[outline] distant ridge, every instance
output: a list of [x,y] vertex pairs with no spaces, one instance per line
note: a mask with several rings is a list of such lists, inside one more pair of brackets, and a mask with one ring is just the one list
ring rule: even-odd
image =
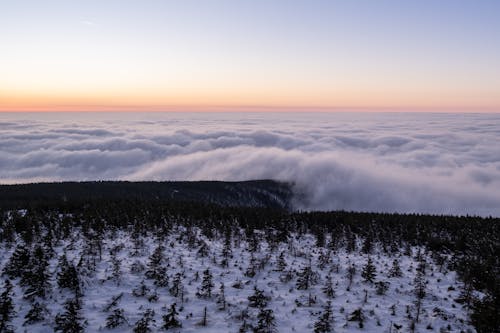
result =
[[139,182],[119,181],[62,182],[4,185],[0,185],[0,206],[4,208],[23,207],[27,205],[72,201],[89,201],[103,199],[128,199],[153,200],[208,203],[226,206],[261,207],[284,209],[289,209],[292,193],[290,184],[269,180],[253,180],[249,181],[228,182],[220,181],[143,181]]

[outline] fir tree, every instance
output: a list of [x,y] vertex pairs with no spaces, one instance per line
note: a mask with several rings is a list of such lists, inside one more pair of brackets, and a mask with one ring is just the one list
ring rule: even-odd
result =
[[274,313],[272,309],[267,309],[261,308],[257,316],[257,324],[255,328],[254,326],[254,333],[272,333],[276,332],[276,323]]
[[39,322],[43,321],[49,314],[49,312],[44,304],[40,304],[39,302],[33,302],[30,309],[28,312],[25,316],[25,320],[23,325],[28,325]]
[[326,296],[330,298],[334,298],[335,296],[335,292],[332,281],[332,280],[329,274],[326,278],[325,284],[322,289]]
[[159,245],[154,251],[150,257],[149,256],[149,261],[147,265],[147,269],[145,274],[148,279],[153,279],[156,286],[162,287],[166,287],[168,284],[168,276],[166,272],[166,268],[163,265],[164,260],[165,260],[163,252],[164,252],[164,246]]
[[125,316],[124,311],[123,309],[119,308],[117,308],[112,311],[110,315],[106,318],[106,328],[110,328],[111,329],[126,325],[128,322]]
[[397,259],[394,259],[392,265],[392,266],[389,272],[389,277],[401,277],[402,275],[402,273],[399,262]]
[[219,310],[225,310],[226,308],[225,288],[225,287],[223,283],[221,283],[219,291],[216,302]]
[[250,307],[262,308],[266,308],[269,299],[265,296],[263,291],[259,289],[255,286],[254,289],[254,293],[248,297]]
[[330,264],[331,260],[330,257],[330,253],[325,251],[321,251],[319,256],[318,259],[318,266],[322,271],[326,266],[326,265]]
[[31,255],[29,267],[25,271],[21,279],[21,285],[27,287],[23,296],[27,299],[32,300],[36,297],[44,298],[50,289],[50,282],[49,284],[50,275],[48,271],[49,264],[44,250],[41,246],[37,246]]
[[183,288],[182,281],[182,273],[179,272],[175,274],[170,287],[169,290],[170,294],[174,297],[179,297],[182,293]]
[[2,274],[7,275],[11,279],[22,277],[25,270],[29,265],[30,261],[30,252],[28,247],[23,244],[19,244],[14,251],[4,268]]
[[176,303],[173,303],[167,313],[162,317],[163,319],[163,323],[162,327],[163,329],[168,330],[172,328],[178,328],[182,327],[182,325],[178,318],[177,319],[178,313],[176,309]]
[[69,333],[79,333],[85,331],[82,322],[81,324],[82,319],[79,313],[80,307],[78,299],[71,299],[65,303],[64,312],[56,315],[55,320],[55,325],[54,329],[56,332]]
[[212,289],[214,286],[212,279],[213,279],[212,275],[209,269],[207,268],[203,273],[203,277],[202,281],[201,286],[196,295],[201,298],[210,298],[212,295]]
[[3,288],[3,291],[0,295],[0,332],[7,333],[14,332],[14,328],[11,323],[11,322],[15,315],[14,305],[12,297],[14,292],[12,292],[13,286],[9,280],[5,280]]
[[281,272],[286,270],[287,266],[286,260],[285,260],[284,256],[284,252],[281,252],[277,260],[276,265],[276,271],[280,271]]
[[310,286],[316,283],[317,278],[317,274],[313,272],[310,261],[309,264],[302,269],[298,274],[298,276],[296,286],[298,290],[308,290]]
[[352,312],[348,318],[348,321],[353,321],[358,322],[359,329],[364,327],[364,323],[365,317],[362,309],[360,307]]
[[143,314],[141,318],[136,323],[133,329],[133,333],[147,333],[152,332],[152,325],[155,321],[154,318],[155,312],[151,309],[147,309]]
[[373,283],[376,276],[376,268],[373,263],[371,257],[368,257],[367,263],[366,264],[363,268],[361,275],[365,282]]
[[333,317],[331,307],[331,301],[328,301],[324,308],[324,309],[321,315],[318,320],[314,325],[314,333],[329,333],[333,331],[332,329],[332,325]]
[[353,263],[348,266],[346,276],[348,280],[347,292],[348,291],[349,291],[353,281],[354,277],[356,273],[356,268],[354,264],[355,263]]
[[65,254],[60,258],[59,265],[60,270],[57,275],[57,280],[58,286],[62,289],[66,288],[74,292],[77,298],[81,296],[80,281],[77,271],[73,264],[69,263]]

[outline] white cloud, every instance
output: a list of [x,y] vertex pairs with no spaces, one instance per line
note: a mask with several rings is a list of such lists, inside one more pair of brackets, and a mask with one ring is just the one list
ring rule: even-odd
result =
[[5,114],[0,116],[0,183],[9,183],[34,181],[119,179],[138,180],[222,180],[273,179],[293,182],[296,193],[295,207],[302,209],[333,209],[494,215],[500,215],[500,115],[409,114],[405,115],[377,114],[230,114],[147,114],[148,121],[139,120],[136,115],[49,115],[35,121],[22,119],[23,115]]

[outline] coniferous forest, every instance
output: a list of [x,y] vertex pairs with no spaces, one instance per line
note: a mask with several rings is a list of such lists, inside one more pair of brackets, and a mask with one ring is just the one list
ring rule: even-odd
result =
[[[133,183],[113,188],[113,183],[60,183],[56,189],[40,191],[40,185],[2,186],[0,198],[0,332],[315,332],[500,332],[500,219],[494,218],[344,212],[298,212],[289,210],[290,193],[284,184],[260,183],[239,184],[208,182],[202,186],[179,184],[162,192],[160,183],[142,183],[140,191],[134,191]],[[99,185],[107,188],[99,193]]]

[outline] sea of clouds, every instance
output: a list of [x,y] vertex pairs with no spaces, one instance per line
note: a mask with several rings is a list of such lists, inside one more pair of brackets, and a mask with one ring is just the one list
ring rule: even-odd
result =
[[232,180],[271,179],[292,182],[297,195],[294,204],[297,209],[334,209],[395,212],[419,212],[443,214],[464,214],[500,216],[500,114],[304,113],[113,113],[106,114],[43,113],[0,113],[0,183],[14,183],[73,180]]

